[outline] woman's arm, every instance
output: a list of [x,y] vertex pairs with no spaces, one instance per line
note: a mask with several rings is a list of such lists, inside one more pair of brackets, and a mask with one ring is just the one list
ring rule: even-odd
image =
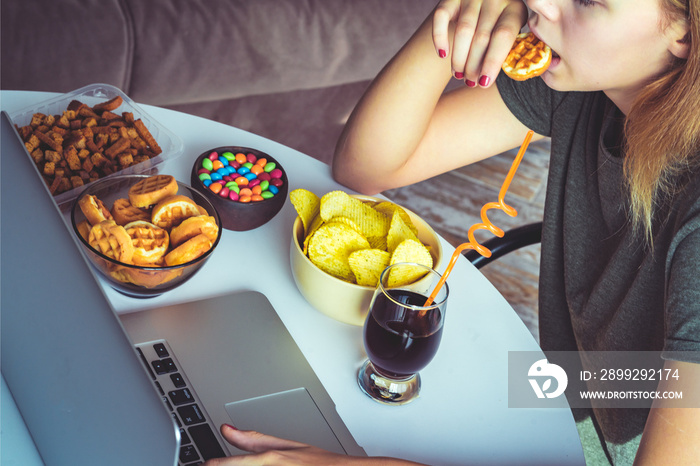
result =
[[[676,407],[668,407],[669,403],[679,404],[679,400],[669,400],[657,399],[653,403],[642,437],[634,465],[656,465],[660,464],[687,465],[696,465],[700,456],[700,407],[696,406],[680,408]],[[658,388],[660,392],[668,391],[681,392],[689,397],[693,396],[698,399],[697,393],[700,388],[700,364],[672,361],[667,361],[664,366],[664,371],[669,368],[672,372],[677,369],[680,377],[677,383],[673,380],[659,382]]]
[[[465,1],[455,15],[445,22],[445,17],[455,13],[437,14],[456,1],[442,1],[434,16],[429,17],[407,43],[379,74],[355,108],[339,140],[333,162],[333,176],[341,183],[360,192],[371,194],[388,189],[417,182],[518,146],[525,136],[527,128],[514,117],[504,104],[496,87],[477,88],[463,87],[448,93],[442,91],[453,76],[454,59],[451,50],[458,51],[478,44],[465,31],[469,24],[490,23],[493,50],[501,49],[499,61],[503,60],[525,20],[526,9],[520,0]],[[453,45],[445,50],[446,57],[440,58],[441,43],[446,36]],[[481,42],[477,45],[486,51]],[[500,10],[492,5],[500,5]]]

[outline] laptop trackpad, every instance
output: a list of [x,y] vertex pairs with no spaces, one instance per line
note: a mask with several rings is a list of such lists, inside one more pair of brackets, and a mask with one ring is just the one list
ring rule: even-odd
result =
[[251,430],[316,446],[337,453],[346,454],[343,448],[308,392],[305,388],[298,388],[292,390],[226,404],[225,408],[234,426],[242,430]]

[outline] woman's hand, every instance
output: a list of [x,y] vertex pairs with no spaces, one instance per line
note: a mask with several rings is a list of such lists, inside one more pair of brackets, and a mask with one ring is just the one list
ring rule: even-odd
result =
[[[527,18],[527,8],[522,0],[442,0],[435,9],[433,17],[433,40],[437,53],[444,58],[450,57],[453,74],[457,79],[465,79],[466,84],[471,87],[488,87],[495,79],[516,38]],[[450,44],[450,26],[454,24],[454,38]]]
[[351,465],[355,464],[370,465],[374,464],[391,465],[401,465],[416,464],[385,458],[365,458],[353,457],[332,453],[312,446],[251,431],[238,430],[230,425],[222,425],[221,430],[222,436],[232,445],[237,448],[252,453],[247,455],[208,460],[204,466],[264,465],[295,466],[335,465]]
[[229,425],[223,425],[220,430],[222,435],[230,444],[239,449],[253,453],[249,455],[209,460],[204,466],[260,465],[304,465],[339,464],[342,457],[338,455],[296,442],[265,435],[257,432],[239,430]]

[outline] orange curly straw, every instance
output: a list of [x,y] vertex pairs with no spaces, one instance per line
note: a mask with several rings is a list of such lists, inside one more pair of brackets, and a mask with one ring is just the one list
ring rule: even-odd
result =
[[455,250],[446,269],[443,273],[435,288],[424,304],[424,308],[430,306],[444,283],[462,252],[467,249],[473,249],[486,258],[491,256],[491,251],[477,242],[473,233],[477,230],[483,229],[491,231],[495,236],[500,237],[504,236],[504,231],[493,224],[487,217],[486,212],[491,209],[497,208],[514,218],[518,213],[513,207],[505,204],[504,199],[506,193],[528,146],[534,133],[531,129],[527,134],[515,158],[499,193],[498,202],[491,202],[484,205],[481,210],[481,215],[482,223],[474,224],[468,231],[468,237],[469,241],[458,246]]

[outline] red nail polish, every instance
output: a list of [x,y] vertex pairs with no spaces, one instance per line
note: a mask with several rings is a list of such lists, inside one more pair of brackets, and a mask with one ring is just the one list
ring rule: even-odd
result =
[[469,87],[476,87],[477,85],[477,83],[473,81],[469,80],[466,80],[466,85]]
[[238,430],[237,428],[232,425],[228,424],[224,424],[228,427],[234,430]]
[[487,87],[490,82],[491,81],[489,77],[485,75],[484,75],[480,77],[479,81],[479,85],[483,87]]
[[455,76],[456,79],[463,79],[464,77],[464,73],[462,72],[455,72],[454,76]]
[[446,51],[443,49],[439,49],[438,53],[439,53],[440,58],[445,58],[447,55]]

